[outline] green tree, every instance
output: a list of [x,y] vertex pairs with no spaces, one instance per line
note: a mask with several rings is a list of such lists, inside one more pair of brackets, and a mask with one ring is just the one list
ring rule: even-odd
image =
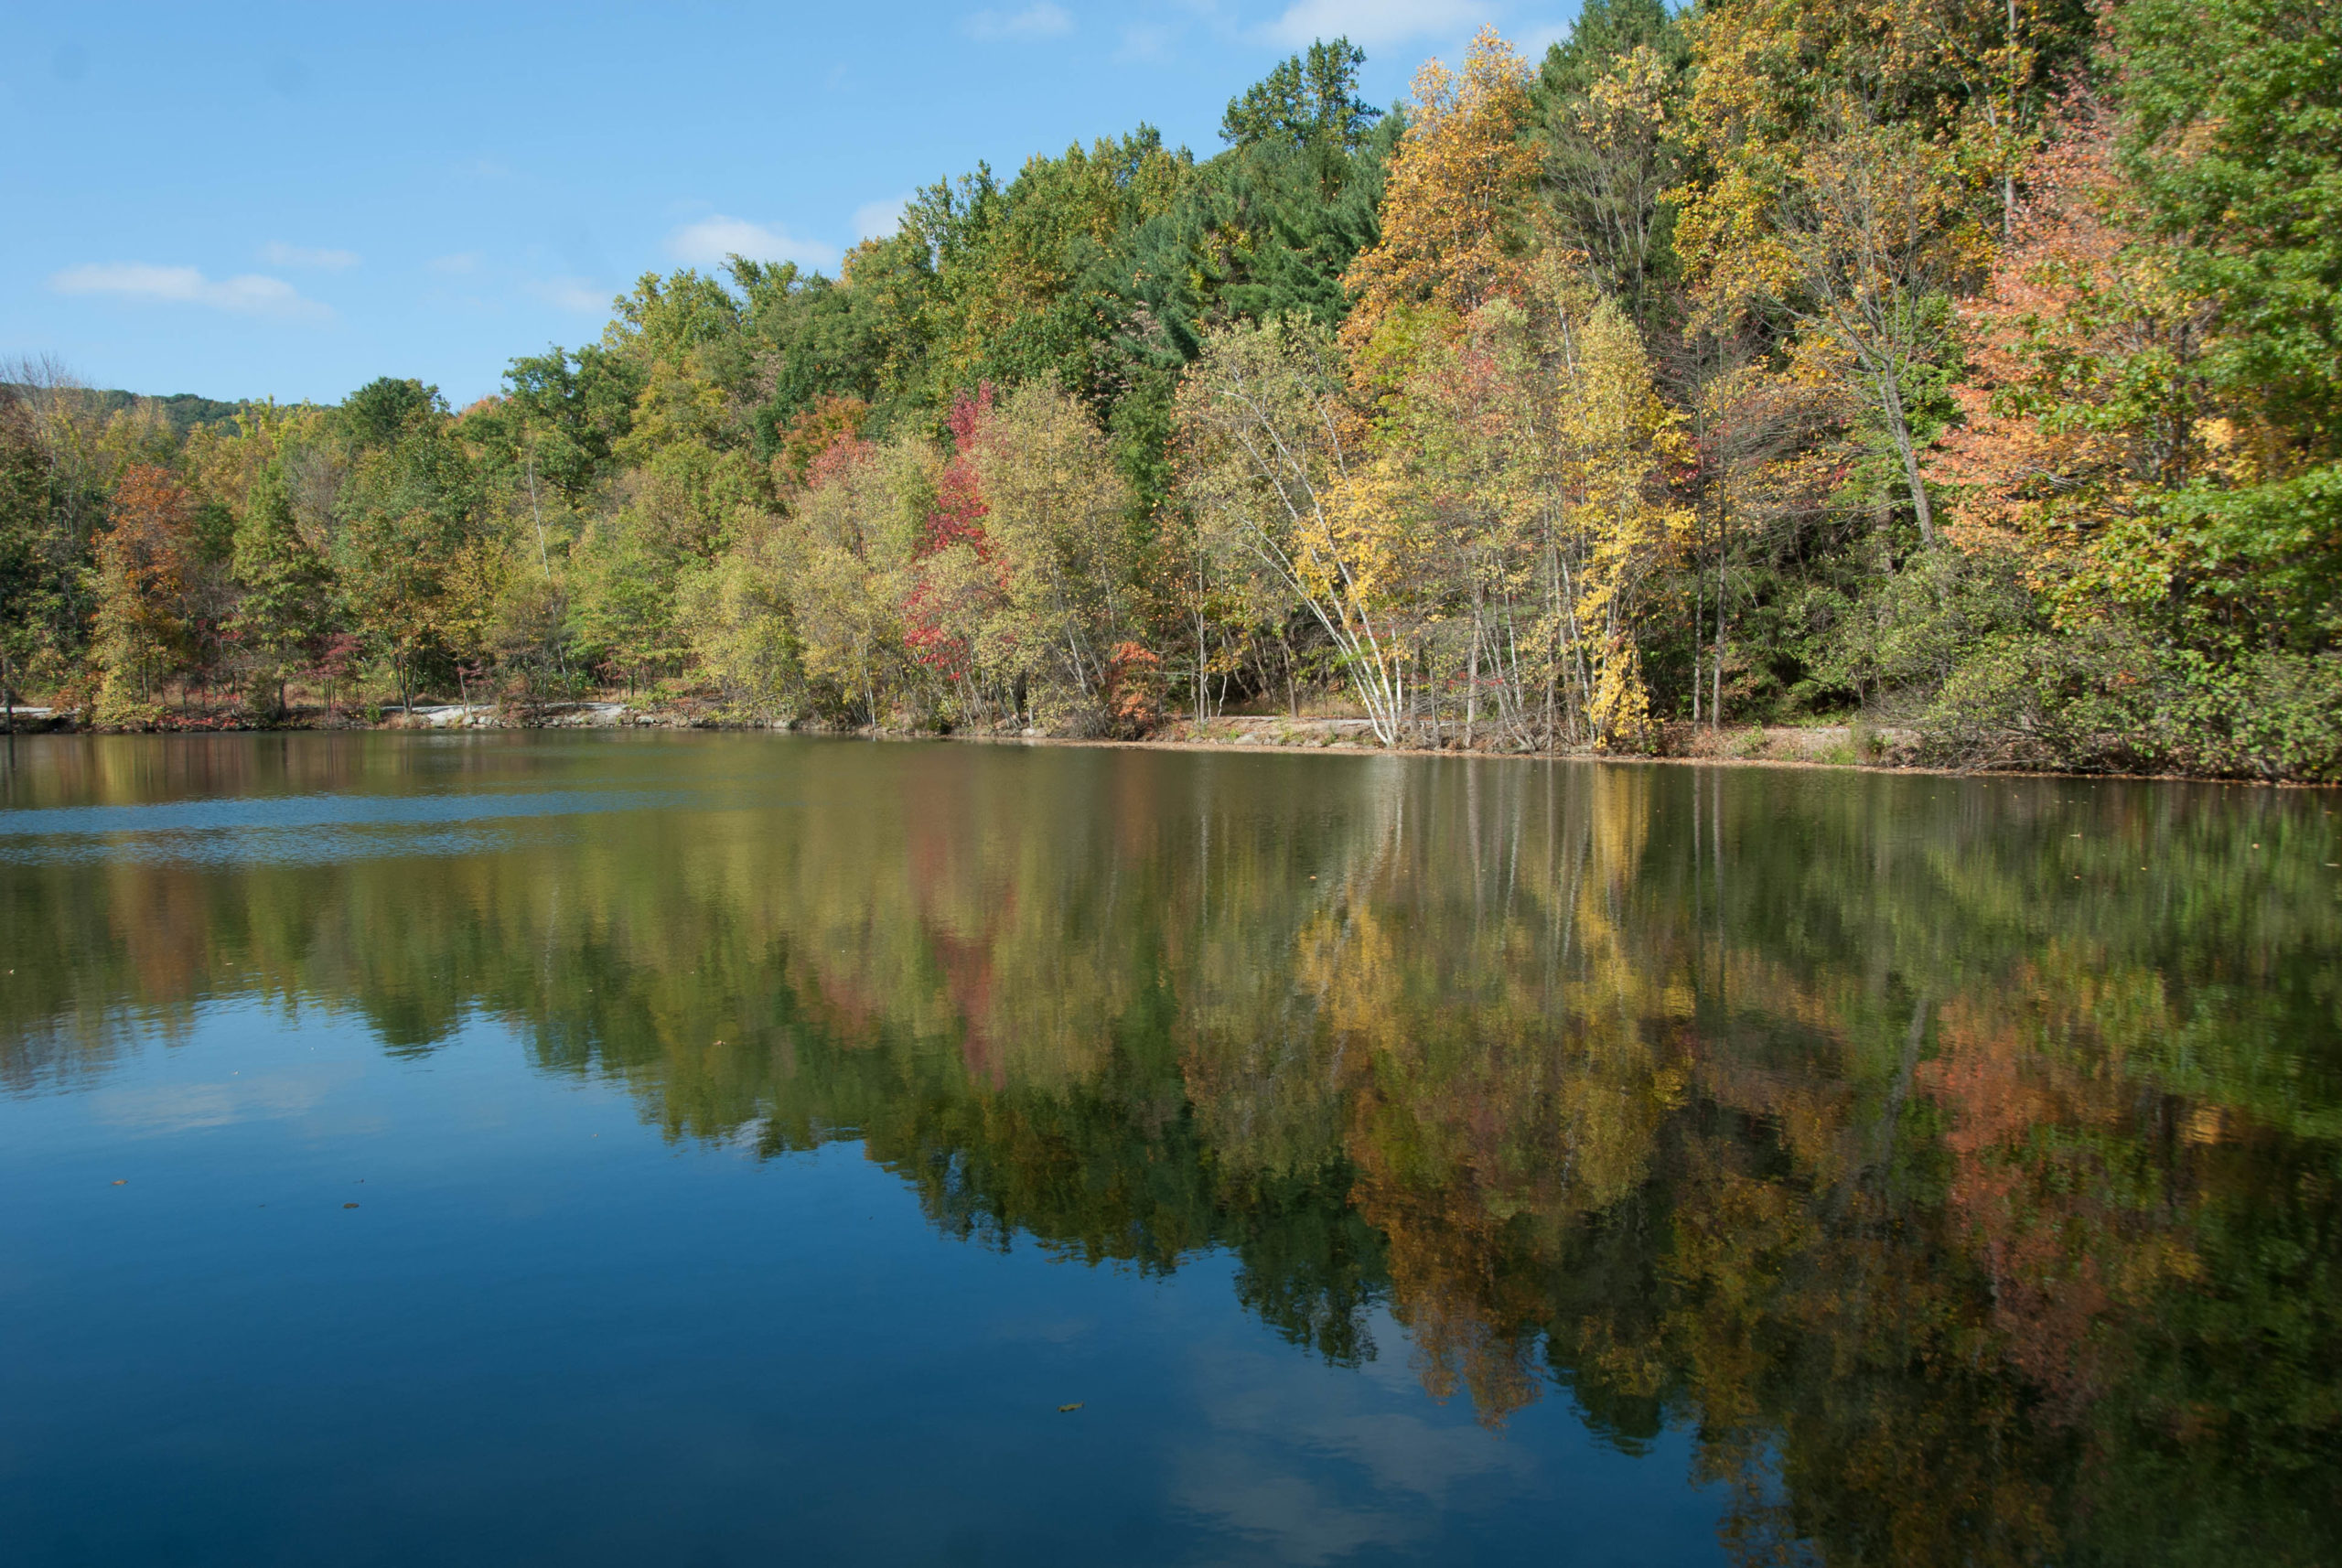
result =
[[1221,122],[1221,139],[1236,146],[1250,146],[1278,140],[1303,146],[1322,141],[1349,155],[1359,151],[1382,112],[1357,97],[1357,71],[1367,57],[1345,37],[1313,42],[1305,55],[1295,55],[1273,69],[1268,76],[1229,102]]
[[1675,203],[1670,193],[1681,176],[1681,118],[1689,90],[1690,45],[1680,22],[1660,0],[1589,0],[1575,17],[1567,38],[1551,45],[1531,91],[1545,154],[1545,188],[1561,242],[1584,250],[1606,290],[1620,297],[1647,334],[1655,335],[1676,323],[1678,267],[1671,244]]
[[2207,365],[2231,429],[2225,460],[2177,490],[2164,507],[2185,571],[2172,586],[2193,589],[2203,609],[2238,648],[2272,637],[2301,652],[2332,650],[2342,637],[2342,17],[2330,6],[2294,0],[2224,0],[2207,5],[2142,0],[2118,12],[2122,163],[2136,184],[2144,228],[2166,246],[2180,284],[2216,308]]
[[347,404],[340,421],[345,438],[364,435],[336,505],[338,522],[328,558],[351,626],[389,662],[403,706],[412,704],[427,666],[446,673],[448,575],[483,527],[482,476],[457,440],[443,404],[429,389],[385,381],[352,397],[360,415],[349,416]]
[[52,517],[29,411],[13,386],[0,386],[0,700],[11,715],[29,670],[47,650],[46,629],[53,623],[57,589],[49,566]]
[[271,463],[255,478],[234,533],[232,574],[241,594],[231,625],[238,639],[253,659],[255,673],[274,687],[274,714],[285,712],[285,683],[328,628],[331,600],[331,580],[324,562],[300,532],[280,464]]
[[408,431],[445,414],[447,407],[436,389],[414,379],[380,377],[349,395],[338,412],[337,423],[346,440],[361,448],[383,448],[393,445]]
[[616,473],[615,451],[632,430],[635,402],[646,386],[648,376],[637,360],[600,345],[588,345],[574,352],[555,349],[543,355],[514,358],[505,376],[510,402],[521,418],[505,437],[511,448],[511,462],[524,467],[523,485],[543,484],[576,507]]

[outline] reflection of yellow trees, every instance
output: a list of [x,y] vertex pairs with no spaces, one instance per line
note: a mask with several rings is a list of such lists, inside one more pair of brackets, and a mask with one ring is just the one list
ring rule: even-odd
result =
[[[1563,791],[1542,770],[1466,768],[1440,771],[1434,784],[1376,801],[1370,831],[1355,832],[1291,921],[1291,968],[1262,997],[1258,963],[1237,968],[1256,1025],[1252,1034],[1207,1011],[1184,1058],[1187,1091],[1217,1147],[1280,1165],[1267,1150],[1307,1149],[1321,1161],[1333,1135],[1355,1175],[1351,1201],[1388,1239],[1392,1310],[1409,1328],[1426,1386],[1442,1397],[1467,1388],[1483,1420],[1497,1421],[1538,1392],[1534,1359],[1545,1296],[1533,1269],[1512,1268],[1577,1217],[1611,1209],[1646,1181],[1658,1133],[1684,1090],[1678,1026],[1684,993],[1662,953],[1631,953],[1622,924],[1650,810],[1651,774],[1603,771]],[[1323,1108],[1346,1101],[1337,1123]]]
[[508,1020],[548,1069],[618,1078],[668,1135],[745,1139],[771,1151],[850,1135],[911,1185],[947,1230],[1157,1269],[1214,1245],[1237,1253],[1241,1298],[1291,1338],[1340,1362],[1371,1355],[1367,1308],[1387,1303],[1427,1389],[1499,1423],[1556,1380],[1612,1440],[1632,1446],[1671,1420],[1697,1423],[1699,1472],[1729,1488],[1735,1551],[1837,1561],[2218,1560],[2244,1520],[2317,1517],[2337,1419],[2334,1172],[2342,1101],[2327,1064],[2342,988],[2323,806],[2163,789],[1746,775],[1589,767],[751,741],[415,746],[351,739],[53,746],[6,786],[18,807],[265,794],[649,789],[658,809],[480,825],[478,852],[207,865],[143,859],[6,866],[0,932],[19,972],[0,1004],[0,1082],[100,1069],[127,1025],[187,1034],[204,998],[258,998],[360,1015],[392,1049],[429,1050],[476,1014]]

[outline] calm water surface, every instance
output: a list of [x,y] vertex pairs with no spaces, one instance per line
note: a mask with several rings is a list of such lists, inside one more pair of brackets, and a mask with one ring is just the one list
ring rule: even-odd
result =
[[0,1554],[12,1563],[2335,1563],[2342,1559],[2342,847],[2334,794],[2147,784],[862,743],[757,736],[322,736],[16,740],[0,777]]

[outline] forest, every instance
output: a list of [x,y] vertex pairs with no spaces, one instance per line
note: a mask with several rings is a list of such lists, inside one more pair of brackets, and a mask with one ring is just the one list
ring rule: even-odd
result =
[[929,186],[831,276],[756,260],[640,278],[596,342],[512,359],[500,392],[457,411],[423,381],[385,375],[328,407],[92,393],[47,361],[0,372],[0,688],[106,727],[365,722],[432,695],[529,714],[592,694],[684,700],[731,722],[907,732],[1129,736],[1235,710],[1348,714],[1383,746],[1637,754],[1735,725],[1838,722],[1894,728],[1928,764],[2312,779],[2342,779],[2342,14],[2307,0],[1588,0],[1568,36],[1534,62],[1485,30],[1458,67],[1426,62],[1404,104],[1363,102],[1349,42],[1318,42],[1230,102],[1210,156],[1136,130]]

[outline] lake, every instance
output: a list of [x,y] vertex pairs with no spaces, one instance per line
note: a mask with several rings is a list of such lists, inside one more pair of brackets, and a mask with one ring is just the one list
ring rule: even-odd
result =
[[17,738],[0,776],[0,1556],[29,1564],[1463,1563],[2330,1563],[2342,1561],[2342,850],[2335,793],[2147,782],[671,735],[541,734]]

